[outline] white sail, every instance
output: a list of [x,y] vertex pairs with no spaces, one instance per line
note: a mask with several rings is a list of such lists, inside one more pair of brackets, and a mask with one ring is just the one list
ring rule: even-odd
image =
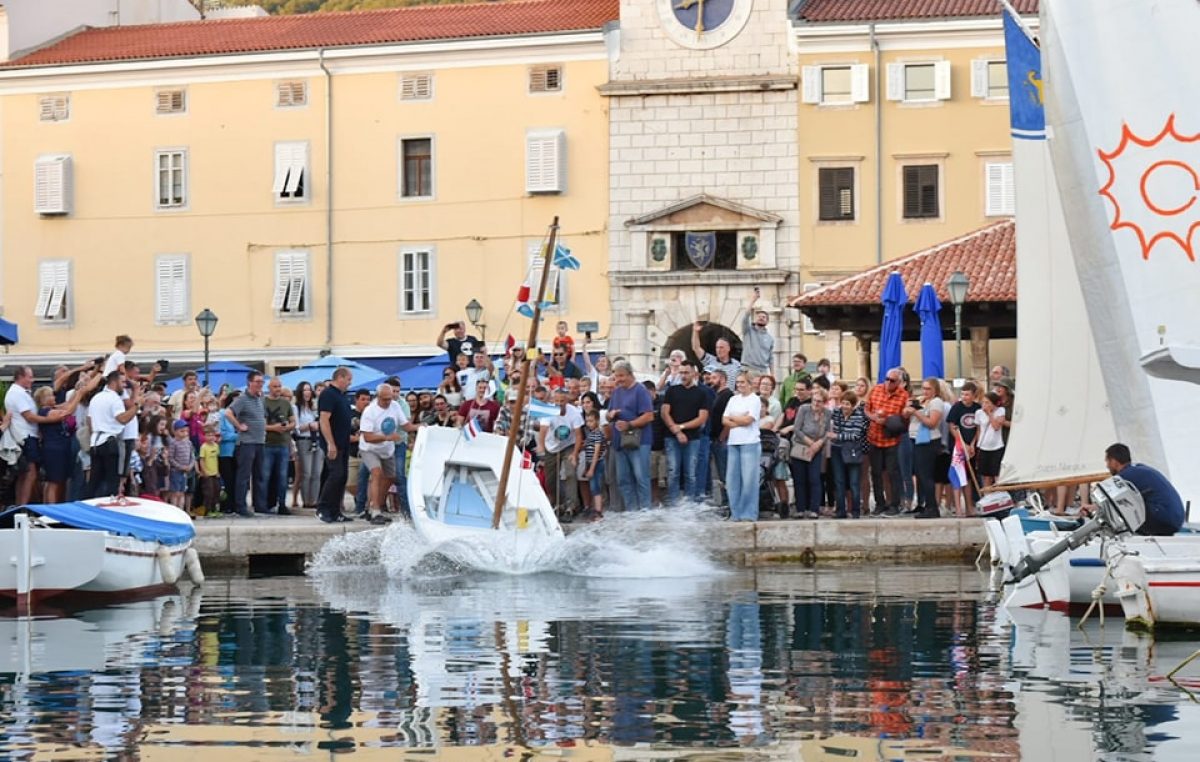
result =
[[1185,500],[1200,498],[1200,468],[1196,468],[1194,410],[1200,409],[1200,265],[1194,258],[1200,239],[1200,161],[1200,62],[1195,51],[1200,29],[1200,4],[1194,0],[1107,0],[1101,4],[1065,0],[1041,0],[1041,19],[1050,149],[1089,318],[1095,337],[1119,439],[1129,445],[1135,459],[1165,470]]
[[1039,52],[1012,16],[1006,14],[1015,183],[1017,285],[1019,305],[1017,317],[1017,365],[1021,382],[1015,399],[1010,436],[999,478],[1001,485],[1012,486],[1031,483],[1064,482],[1104,473],[1103,448],[1117,440],[1083,299],[1045,135]]

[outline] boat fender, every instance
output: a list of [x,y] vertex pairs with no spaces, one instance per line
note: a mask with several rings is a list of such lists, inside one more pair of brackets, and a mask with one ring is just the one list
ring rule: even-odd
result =
[[177,583],[178,576],[174,570],[172,564],[170,550],[166,547],[160,544],[157,549],[156,553],[160,574],[164,583],[170,585]]
[[198,585],[204,583],[204,577],[198,553],[194,547],[188,547],[184,554],[184,567],[186,570],[189,578],[193,583]]

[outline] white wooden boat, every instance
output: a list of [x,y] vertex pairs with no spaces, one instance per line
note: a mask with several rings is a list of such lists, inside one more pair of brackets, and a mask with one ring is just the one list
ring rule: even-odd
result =
[[135,498],[105,498],[69,503],[19,506],[0,513],[0,597],[14,600],[19,610],[26,611],[49,600],[56,606],[79,603],[125,600],[168,592],[186,571],[194,583],[204,580],[198,557],[192,545],[195,532],[191,518],[178,508],[158,501]]
[[1114,594],[1121,604],[1127,626],[1142,629],[1154,629],[1162,627],[1200,629],[1200,553],[1187,558],[1158,558],[1125,552],[1122,547],[1110,549],[1109,567],[1114,581]]
[[410,457],[411,464],[408,477],[409,502],[414,528],[431,547],[462,539],[485,538],[493,551],[501,555],[505,565],[512,572],[532,571],[531,562],[565,538],[542,486],[532,471],[524,468],[513,468],[507,485],[505,506],[501,512],[499,527],[493,530],[494,512],[505,455],[506,437],[482,432],[468,440],[460,430],[441,427],[424,427],[418,433]]

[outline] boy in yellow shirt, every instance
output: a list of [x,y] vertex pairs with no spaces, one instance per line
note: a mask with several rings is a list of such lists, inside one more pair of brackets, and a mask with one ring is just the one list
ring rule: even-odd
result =
[[208,428],[205,432],[205,442],[200,446],[198,462],[199,476],[201,480],[201,490],[202,502],[207,511],[207,516],[220,515],[220,480],[218,466],[220,433],[216,428]]

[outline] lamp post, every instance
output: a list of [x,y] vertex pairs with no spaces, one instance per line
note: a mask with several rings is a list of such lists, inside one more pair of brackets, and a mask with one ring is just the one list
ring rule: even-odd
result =
[[957,351],[958,377],[963,378],[962,327],[962,310],[966,300],[969,288],[969,278],[961,271],[955,271],[947,283],[947,290],[954,306],[955,320],[955,336]]
[[472,298],[465,308],[466,315],[471,324],[479,330],[481,334],[480,339],[486,346],[486,324],[480,322],[484,308],[476,299]]
[[205,307],[195,318],[196,325],[200,333],[204,340],[204,384],[207,388],[209,384],[209,341],[211,336],[215,331],[216,326],[218,322],[218,316],[209,309]]

